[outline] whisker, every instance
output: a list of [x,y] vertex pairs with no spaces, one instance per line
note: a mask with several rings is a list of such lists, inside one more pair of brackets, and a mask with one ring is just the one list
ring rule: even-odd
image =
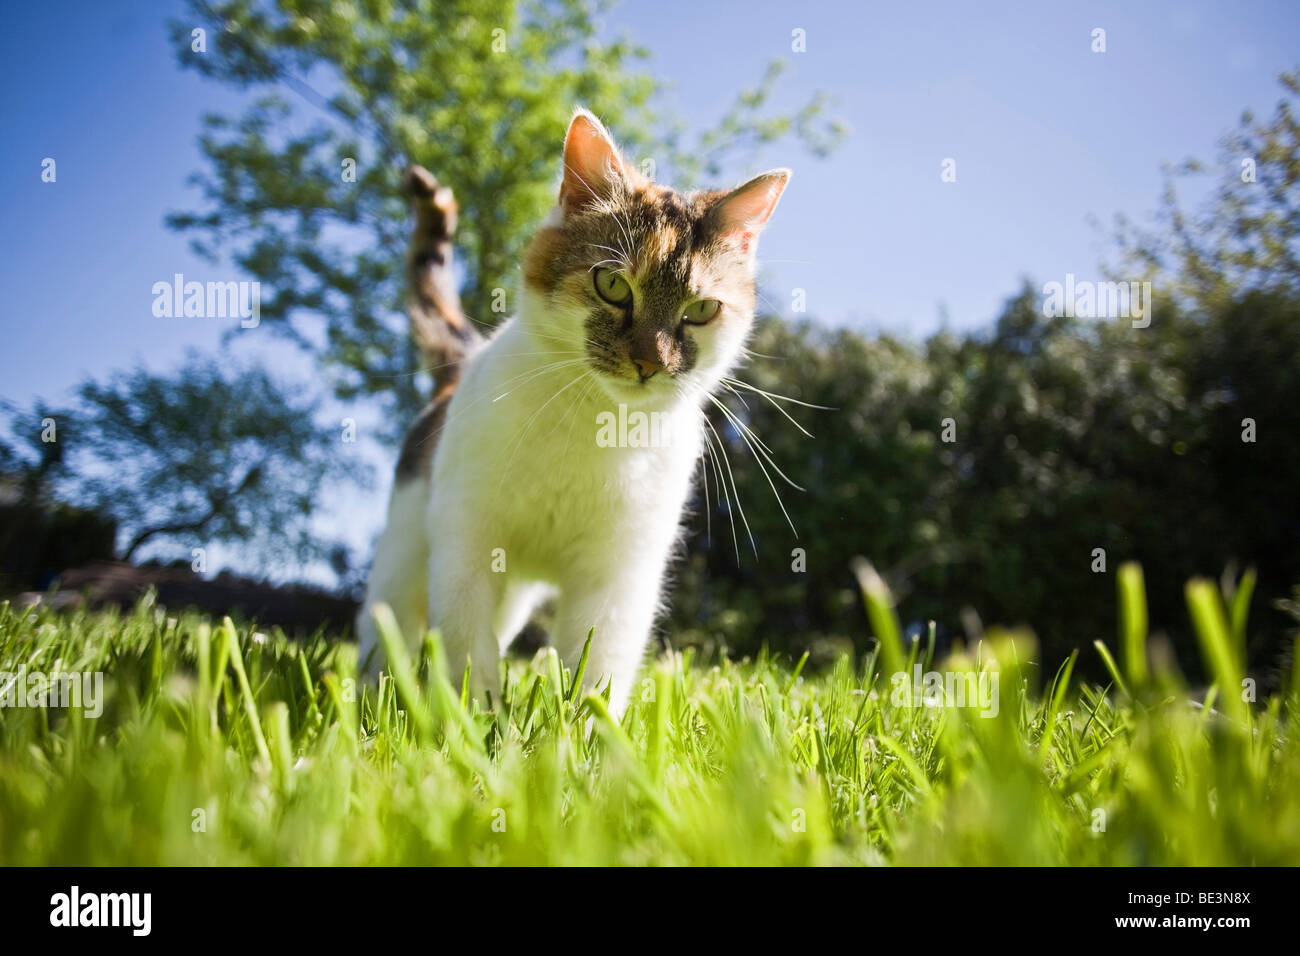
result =
[[[452,423],[488,397],[488,393],[475,398],[464,405],[457,406],[455,415],[448,413],[445,417],[442,425],[417,443],[417,447],[438,438],[445,429]],[[576,362],[586,361],[583,359],[568,359],[557,362],[549,363],[539,368],[531,368],[506,380],[501,384],[508,385],[526,376],[535,376],[560,368],[569,366]],[[506,397],[502,395],[497,398]]]
[[[528,384],[540,376],[556,369],[586,362],[585,358],[569,359],[562,362],[552,363],[540,369],[534,371],[525,381],[518,384],[492,399],[493,404],[501,400],[520,388]],[[526,371],[522,374],[529,375]],[[511,379],[507,382],[515,380]]]
[[764,454],[765,459],[789,485],[797,490],[802,491],[807,491],[784,474],[771,457],[771,450],[746,423],[742,421],[736,413],[714,396],[710,396],[711,400],[718,406],[742,434],[742,438],[751,439]]
[[[722,476],[721,467],[719,463],[720,453],[716,447],[714,437],[707,431],[701,430],[708,449],[708,458],[713,470],[715,479],[715,496],[720,506],[725,498],[733,540],[733,551],[739,563],[739,551],[735,520],[735,509],[732,505],[730,490]],[[706,416],[703,423],[708,424]],[[707,489],[707,474],[706,476],[706,491]]]
[[723,381],[744,388],[768,398],[784,401],[812,409],[833,411],[838,409],[834,407],[823,406],[802,401],[791,397],[770,392],[733,377],[725,377]]
[[766,452],[771,453],[770,447],[742,422],[737,414],[723,403],[715,396],[709,395],[709,400],[724,411],[727,416],[738,429],[744,429],[757,443]]
[[594,374],[593,370],[588,370],[581,375],[573,379],[559,389],[536,410],[521,429],[520,434],[502,471],[501,480],[499,484],[498,493],[504,485],[505,480],[508,475],[515,456],[533,422],[559,395],[575,384],[582,381],[588,376]]
[[803,489],[788,478],[772,460],[757,449],[746,434],[749,430],[723,403],[714,396],[709,396],[715,405],[738,427],[740,435],[750,449],[759,465],[792,531],[797,539],[798,532],[765,465],[762,459],[767,458],[767,462],[792,486],[802,491]]
[[723,379],[722,381],[723,386],[729,390],[741,403],[744,408],[749,412],[749,406],[746,399],[735,387]]
[[[738,558],[739,554],[734,521],[735,512],[739,512],[755,557],[757,559],[757,549],[753,535],[743,508],[725,444],[706,414],[701,410],[702,421],[717,441],[717,447],[721,452],[721,457],[730,481],[730,489],[727,493],[728,508],[732,523],[733,543]],[[709,398],[708,392],[701,387],[682,383],[693,392]],[[735,508],[731,509],[733,491]]]
[[[599,383],[595,375],[591,375],[590,379],[577,399],[572,405],[571,412],[575,412],[586,403],[587,399],[594,388],[598,387]],[[573,420],[570,424],[560,462],[561,469],[567,458],[567,452],[572,436],[573,429],[579,419],[575,413]]]
[[[775,399],[779,397],[755,388],[737,380],[727,380],[722,380],[726,386],[739,396],[736,386],[744,388],[764,398],[802,433],[809,438],[815,437],[780,405]],[[821,406],[810,406],[806,403],[796,402],[807,407],[824,408]]]
[[602,260],[598,265],[610,262],[620,265],[628,271],[633,271],[633,269],[630,257],[625,249],[613,247],[597,243],[587,243],[590,247],[607,251],[613,254],[615,258]]
[[768,309],[773,313],[780,315],[782,310],[761,291],[755,290],[756,298],[760,304],[765,304]]
[[[727,493],[728,514],[731,520],[734,552],[739,559],[738,545],[735,539],[735,526],[734,513],[730,503],[730,497],[725,485],[721,480],[721,472],[718,460],[718,454],[714,447],[713,438],[708,432],[701,430],[706,442],[705,454],[709,465],[711,465],[714,480],[715,500],[721,505],[724,491]],[[711,542],[711,514],[706,513],[706,532]],[[704,478],[704,487],[706,498],[706,507],[708,500],[708,471],[706,470]],[[705,415],[701,409],[700,414]]]
[[[738,511],[750,542],[755,558],[757,558],[757,548],[741,502],[725,445],[710,420],[705,415],[704,422],[717,440],[722,452],[722,456],[735,498],[736,511]],[[733,518],[733,540],[734,538],[734,516]],[[730,504],[731,499],[729,494],[728,500]]]

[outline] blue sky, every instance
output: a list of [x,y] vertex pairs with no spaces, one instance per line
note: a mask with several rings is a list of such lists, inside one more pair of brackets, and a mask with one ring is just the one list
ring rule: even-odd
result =
[[[1141,220],[1153,210],[1160,190],[1160,164],[1194,155],[1213,159],[1218,138],[1247,106],[1266,114],[1279,98],[1275,75],[1300,60],[1300,7],[1293,2],[989,3],[906,3],[630,0],[607,15],[608,30],[625,30],[654,53],[649,68],[673,84],[665,103],[690,125],[709,125],[775,55],[791,61],[777,105],[795,106],[819,88],[833,95],[832,112],[849,122],[850,136],[835,157],[820,161],[782,145],[757,158],[756,166],[790,165],[796,174],[763,241],[768,296],[787,307],[792,289],[806,289],[809,314],[821,321],[918,338],[946,323],[958,331],[988,324],[1024,276],[1043,281],[1096,274],[1108,235],[1091,224],[1123,213]],[[5,215],[0,275],[5,291],[0,398],[61,400],[82,378],[140,362],[162,371],[175,365],[187,347],[221,348],[222,320],[158,320],[151,312],[151,284],[176,272],[211,273],[162,222],[168,211],[199,208],[197,191],[185,181],[201,164],[196,142],[202,112],[238,110],[240,95],[179,69],[164,23],[185,9],[180,2],[10,4],[1,36],[0,205]],[[378,522],[383,507],[371,504],[356,521],[361,538]],[[56,158],[58,182],[41,183],[42,158]],[[1106,29],[1107,52],[1091,52],[1091,30]],[[941,162],[956,159],[957,183],[940,181]],[[791,53],[791,30],[805,30],[807,52]]]

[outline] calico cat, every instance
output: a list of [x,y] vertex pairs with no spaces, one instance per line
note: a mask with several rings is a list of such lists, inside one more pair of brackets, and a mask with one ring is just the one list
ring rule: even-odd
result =
[[[408,179],[426,239],[412,247],[412,329],[443,362],[437,393],[407,437],[359,624],[362,660],[382,663],[372,612],[381,601],[391,606],[405,639],[415,646],[428,626],[440,629],[455,684],[468,663],[472,693],[486,708],[499,693],[499,656],[541,601],[558,595],[553,643],[572,669],[594,627],[585,684],[609,687],[611,712],[622,715],[660,606],[662,585],[704,440],[704,401],[739,360],[754,318],[756,244],[791,175],[785,168],[763,173],[732,190],[682,193],[652,182],[626,162],[600,120],[580,108],[567,129],[558,204],[526,249],[520,312],[483,342],[472,330],[445,284],[455,210],[450,192],[421,170]],[[658,441],[628,440],[628,429],[607,427],[638,415],[654,417]]]

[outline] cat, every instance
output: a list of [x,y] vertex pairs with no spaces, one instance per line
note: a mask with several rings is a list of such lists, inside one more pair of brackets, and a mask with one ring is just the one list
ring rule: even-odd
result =
[[[390,605],[404,638],[415,648],[428,626],[439,629],[456,686],[468,663],[471,694],[489,709],[499,700],[499,657],[541,601],[558,597],[552,639],[560,658],[574,670],[591,632],[586,689],[608,690],[611,714],[624,713],[659,610],[665,575],[705,439],[703,403],[740,359],[754,320],[757,240],[791,178],[789,169],[772,169],[729,191],[679,192],[651,181],[626,161],[601,121],[579,108],[566,131],[559,201],[524,253],[519,313],[484,340],[473,332],[446,286],[449,258],[455,208],[450,192],[422,170],[408,178],[408,190],[427,201],[416,232],[434,236],[412,246],[412,327],[431,353],[444,355],[438,391],[407,436],[358,625],[362,661],[383,662],[372,612],[381,602]],[[625,424],[648,416],[661,426],[654,442]]]

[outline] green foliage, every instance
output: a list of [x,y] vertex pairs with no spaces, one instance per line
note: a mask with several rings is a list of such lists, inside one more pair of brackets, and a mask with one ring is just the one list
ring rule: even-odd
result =
[[[1155,228],[1143,228],[1121,215],[1117,220],[1117,240],[1124,264],[1164,280],[1176,297],[1201,307],[1221,307],[1247,290],[1261,290],[1293,295],[1300,293],[1300,207],[1293,202],[1300,177],[1300,122],[1296,114],[1296,97],[1300,95],[1300,70],[1278,76],[1284,93],[1269,121],[1259,121],[1251,110],[1244,111],[1237,127],[1223,138],[1217,163],[1191,159],[1165,171],[1165,186]],[[1187,209],[1179,196],[1178,179],[1194,181],[1204,176],[1216,176],[1209,198],[1199,209]]]
[[[409,213],[400,197],[399,178],[407,163],[422,164],[455,190],[461,213],[457,239],[467,272],[462,294],[468,316],[486,325],[505,317],[492,309],[495,289],[511,291],[525,241],[555,201],[564,131],[574,105],[585,105],[603,118],[635,161],[653,160],[660,176],[684,185],[737,164],[757,146],[791,134],[819,153],[832,148],[843,130],[823,119],[823,96],[786,115],[767,108],[781,66],[774,64],[754,89],[742,92],[714,130],[695,137],[660,116],[655,104],[663,85],[639,67],[647,53],[625,38],[607,38],[597,21],[607,4],[585,0],[448,0],[319,4],[291,0],[196,2],[190,18],[172,25],[182,63],[228,86],[268,90],[240,119],[210,115],[200,144],[210,166],[198,177],[209,211],[173,215],[171,225],[194,233],[198,249],[212,256],[227,247],[241,267],[265,284],[261,316],[271,327],[313,351],[323,322],[321,358],[341,398],[372,396],[404,413],[391,418],[400,431],[420,399],[412,373],[418,366],[401,315],[403,264]],[[206,54],[190,53],[190,30],[205,25],[211,38]],[[343,181],[345,159],[356,160],[356,182]]]
[[[0,671],[105,671],[103,713],[0,707],[0,864],[810,864],[1287,865],[1300,855],[1300,749],[1295,732],[1299,686],[1247,705],[1236,683],[1242,664],[1230,636],[1228,604],[1206,581],[1188,587],[1189,601],[1208,623],[1199,636],[1219,680],[1202,707],[1140,633],[1130,636],[1123,691],[1074,682],[1071,668],[1040,670],[1032,638],[1024,632],[992,632],[973,653],[942,660],[913,644],[900,680],[872,654],[812,677],[767,656],[708,667],[675,653],[651,663],[622,723],[612,723],[599,696],[581,697],[551,651],[508,666],[506,699],[496,713],[466,712],[432,635],[418,660],[407,660],[396,638],[395,677],[361,687],[353,645],[253,633],[190,615],[171,617],[148,599],[127,616],[22,612],[0,603]],[[988,686],[980,708],[912,696],[912,665]],[[892,633],[898,629],[887,589],[868,590],[871,618]],[[1141,587],[1120,592],[1125,603],[1141,600]],[[1132,666],[1134,654],[1150,663],[1147,677]]]
[[[1230,564],[1259,568],[1257,608],[1287,596],[1300,568],[1300,511],[1294,483],[1300,467],[1300,301],[1258,292],[1206,315],[1193,316],[1158,298],[1151,327],[1135,330],[1127,320],[1102,322],[1043,317],[1040,298],[1028,287],[1008,305],[992,331],[959,338],[940,332],[918,347],[809,324],[762,323],[752,348],[759,356],[739,376],[766,391],[832,410],[779,403],[815,437],[804,436],[773,403],[745,389],[728,397],[736,415],[765,443],[773,459],[805,492],[776,485],[798,533],[797,539],[745,440],[719,421],[745,523],[736,512],[738,546],[733,545],[726,496],[719,508],[715,470],[706,465],[709,502],[698,496],[667,629],[677,644],[709,644],[752,655],[763,645],[825,661],[851,642],[864,623],[848,567],[859,553],[869,557],[897,594],[911,634],[936,619],[941,642],[980,633],[973,607],[992,623],[1034,622],[1048,660],[1064,661],[1082,633],[1117,633],[1111,602],[1116,568],[1128,558],[1143,562],[1152,588],[1151,627],[1172,639],[1177,654],[1194,668],[1197,656],[1179,593],[1181,581],[1194,574],[1217,574]],[[1283,618],[1266,609],[1258,623],[1250,656],[1261,667],[1277,663],[1286,647]],[[1106,572],[1092,570],[1097,547],[1106,550]],[[794,548],[806,550],[806,571],[794,570]],[[1247,417],[1255,421],[1255,442],[1242,441]],[[944,419],[952,419],[955,441],[943,442]]]

